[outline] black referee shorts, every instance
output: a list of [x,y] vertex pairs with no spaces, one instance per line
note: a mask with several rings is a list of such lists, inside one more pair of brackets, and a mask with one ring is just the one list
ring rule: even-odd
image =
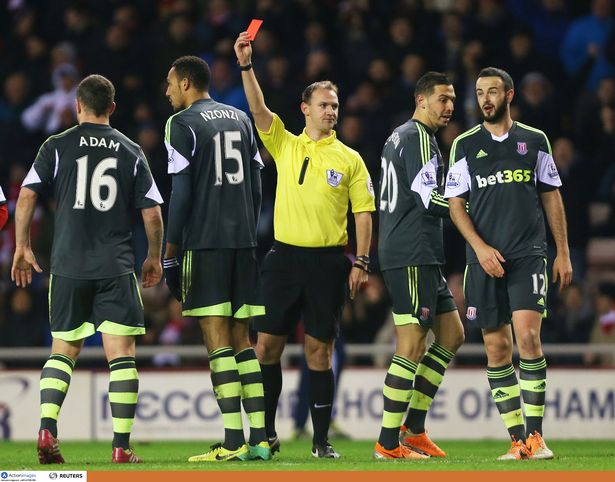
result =
[[303,315],[305,332],[311,336],[322,341],[330,341],[336,337],[338,330],[345,298],[345,287],[352,263],[343,253],[343,247],[323,248],[305,248],[288,245],[276,241],[264,259],[262,267],[262,278],[266,315],[255,319],[254,325],[257,331],[275,335],[288,335]]

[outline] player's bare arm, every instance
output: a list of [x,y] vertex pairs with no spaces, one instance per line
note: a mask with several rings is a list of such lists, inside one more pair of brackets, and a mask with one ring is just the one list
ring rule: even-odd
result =
[[504,270],[501,263],[506,261],[498,250],[484,242],[476,231],[473,223],[466,211],[466,199],[453,197],[449,199],[449,206],[451,218],[456,227],[473,249],[484,271],[491,277],[501,278],[504,274]]
[[143,209],[141,212],[148,241],[148,254],[142,268],[142,280],[144,288],[155,286],[160,282],[162,274],[161,256],[163,232],[164,232],[160,206]]
[[[273,119],[273,114],[268,108],[265,103],[264,96],[252,68],[242,71],[242,80],[244,89],[255,124],[258,129],[265,132],[270,130]],[[245,66],[251,63],[252,48],[248,36],[248,32],[242,32],[237,39],[234,45],[235,52],[240,66]]]
[[16,246],[11,272],[11,279],[19,286],[26,287],[32,282],[32,266],[38,273],[42,272],[31,249],[30,238],[30,227],[38,196],[35,192],[27,188],[21,188],[16,207],[15,214]]
[[540,194],[542,204],[544,208],[549,226],[556,244],[557,253],[553,265],[553,282],[556,283],[559,279],[560,285],[560,290],[569,285],[572,280],[572,268],[567,237],[567,226],[565,212],[560,192],[557,189],[549,192],[544,192]]
[[[371,212],[360,212],[354,214],[356,230],[357,248],[357,258],[361,256],[368,256],[371,239],[372,229],[372,219]],[[368,265],[357,260],[357,264],[363,264],[365,269],[354,266],[351,270],[348,281],[350,293],[350,298],[354,299],[355,295],[368,280]]]

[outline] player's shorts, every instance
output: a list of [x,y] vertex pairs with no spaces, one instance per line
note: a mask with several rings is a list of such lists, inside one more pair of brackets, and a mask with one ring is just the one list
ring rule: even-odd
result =
[[528,256],[521,258],[508,260],[502,264],[506,274],[501,278],[493,278],[487,275],[479,263],[467,265],[464,276],[464,292],[467,309],[466,318],[482,329],[495,329],[505,324],[511,323],[512,312],[520,310],[529,310],[536,311],[546,316],[546,309],[548,282],[546,258],[539,256]]
[[195,317],[215,316],[228,317],[243,319],[264,314],[261,283],[257,258],[254,247],[243,249],[220,249],[188,250],[184,252],[182,267],[182,281],[183,315]]
[[262,271],[266,316],[254,321],[257,331],[275,335],[287,335],[292,332],[297,322],[303,317],[305,332],[320,341],[331,341],[337,336],[345,298],[345,289],[352,262],[343,254],[343,247],[309,248],[292,246],[276,241],[264,259]]
[[107,334],[128,336],[145,334],[143,305],[135,273],[131,273],[119,277],[97,280],[85,280],[51,275],[49,289],[49,314],[52,337],[68,341],[82,340],[98,331]]
[[384,281],[393,301],[393,316],[395,325],[400,326],[411,324],[418,324],[427,328],[433,326],[434,316],[457,310],[457,308],[450,290],[439,266],[435,265],[423,265],[383,270]]

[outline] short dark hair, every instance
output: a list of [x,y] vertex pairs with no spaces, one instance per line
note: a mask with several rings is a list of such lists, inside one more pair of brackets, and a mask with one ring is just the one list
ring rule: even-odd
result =
[[321,89],[331,90],[338,94],[338,89],[337,85],[332,82],[328,80],[323,81],[318,81],[311,84],[307,86],[304,90],[302,94],[302,102],[309,103],[312,95],[315,90],[320,88]]
[[88,76],[79,83],[76,95],[82,105],[86,110],[90,111],[98,117],[108,114],[113,104],[115,95],[115,89],[111,81],[102,75],[94,74]]
[[432,94],[435,86],[438,85],[452,85],[452,83],[446,74],[438,72],[433,71],[429,71],[419,78],[416,85],[414,96],[423,95],[428,96]]
[[482,69],[479,73],[477,78],[486,77],[498,77],[502,79],[504,86],[505,91],[514,90],[514,83],[512,78],[509,73],[500,68],[492,67],[487,67]]
[[210,68],[207,62],[200,58],[195,56],[182,56],[174,61],[172,65],[179,79],[187,78],[196,89],[200,91],[206,91],[209,87],[211,76]]

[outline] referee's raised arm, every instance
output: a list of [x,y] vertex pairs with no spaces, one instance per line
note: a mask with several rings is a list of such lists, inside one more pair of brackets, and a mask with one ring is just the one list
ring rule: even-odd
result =
[[237,39],[235,43],[234,48],[239,63],[239,67],[242,72],[242,80],[245,93],[257,128],[261,131],[269,131],[273,120],[273,114],[266,106],[263,93],[259,85],[253,70],[251,62],[252,49],[247,32],[242,32]]

